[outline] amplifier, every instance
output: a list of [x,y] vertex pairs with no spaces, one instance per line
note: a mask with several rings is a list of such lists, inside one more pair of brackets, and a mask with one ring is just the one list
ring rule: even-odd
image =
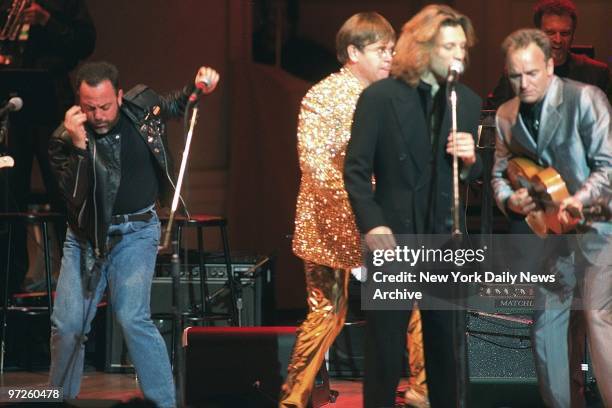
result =
[[[232,271],[236,282],[240,282],[237,288],[241,295],[243,306],[240,316],[241,326],[261,326],[264,322],[263,314],[264,304],[270,301],[273,289],[271,269],[267,265],[254,269],[255,264],[232,264]],[[229,313],[231,309],[231,299],[227,279],[226,264],[206,264],[205,268],[207,277],[205,289],[210,303],[212,313]],[[171,265],[162,264],[157,267],[157,275],[153,280],[151,295],[151,312],[153,316],[157,314],[166,314],[172,312],[172,279],[170,273]],[[186,312],[194,309],[194,305],[200,307],[202,296],[200,282],[199,265],[189,264],[181,266],[181,311]]]
[[[262,268],[259,263],[233,263],[232,268],[233,276],[236,278],[241,277],[247,279],[254,279],[257,275],[266,274],[265,278],[269,280],[271,276],[270,268],[266,267]],[[211,283],[218,282],[224,282],[228,279],[227,272],[227,266],[223,263],[208,263],[203,266],[206,272],[206,280]],[[180,276],[197,279],[199,280],[200,274],[200,264],[192,263],[180,265]],[[156,267],[155,278],[170,278],[172,265],[169,263],[159,263]],[[262,260],[267,262],[267,257]]]
[[[274,305],[272,264],[264,257],[262,261],[231,264],[235,279],[240,276],[240,288],[242,303],[240,318],[242,326],[259,326],[269,322]],[[172,279],[170,275],[171,265],[164,263],[158,263],[151,290],[151,312],[153,321],[160,331],[166,343],[170,356],[172,351],[172,332],[173,322],[170,316],[172,312]],[[121,330],[112,315],[112,307],[109,301],[106,319],[106,343],[105,372],[124,372],[133,370]],[[210,300],[210,313],[229,314],[231,309],[231,297],[227,284],[227,272],[225,264],[212,263],[205,265],[207,275],[206,286]],[[181,264],[180,278],[181,311],[188,312],[201,304],[199,264]],[[224,320],[209,322],[216,326],[225,326],[229,323]]]
[[478,310],[489,313],[495,313],[525,315],[531,315],[535,307],[535,302],[536,284],[473,284],[470,291],[475,294],[468,298],[467,305],[469,309]]

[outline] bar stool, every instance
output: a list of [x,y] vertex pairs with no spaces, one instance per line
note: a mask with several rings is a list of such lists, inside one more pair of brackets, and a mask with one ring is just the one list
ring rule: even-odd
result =
[[[189,218],[182,216],[175,216],[174,221],[176,227],[175,234],[179,249],[182,248],[183,232],[185,228],[193,227],[197,228],[197,242],[198,253],[200,305],[191,305],[193,310],[182,312],[181,328],[185,326],[186,321],[204,325],[217,321],[227,321],[234,326],[241,326],[240,309],[237,304],[241,302],[240,295],[236,293],[236,288],[240,283],[235,284],[232,268],[230,249],[226,227],[228,222],[225,217],[201,214],[192,214]],[[211,313],[210,298],[208,291],[203,238],[203,228],[214,227],[219,228],[222,239],[223,252],[226,269],[227,283],[229,287],[231,304],[230,313]],[[173,313],[154,313],[151,317],[155,320],[173,320]],[[174,366],[174,343],[176,334],[173,327],[171,348],[172,352],[171,360]],[[161,217],[162,223],[168,223],[168,218]],[[185,256],[184,263],[188,264],[188,256]]]
[[63,214],[51,212],[12,212],[8,213],[0,213],[0,223],[8,223],[7,266],[5,280],[2,332],[0,356],[0,372],[4,372],[4,359],[7,319],[8,311],[9,283],[9,279],[11,260],[11,243],[13,230],[13,226],[17,223],[29,223],[39,224],[42,230],[43,248],[45,271],[46,286],[47,308],[46,312],[51,316],[53,307],[51,273],[52,275],[51,267],[52,269],[49,242],[49,238],[48,229],[49,223],[58,223],[65,222],[65,217]]
[[[231,255],[226,227],[228,222],[225,217],[202,214],[194,214],[189,218],[181,216],[175,218],[177,229],[177,237],[180,249],[182,241],[184,229],[190,227],[195,227],[197,230],[197,236],[198,262],[200,274],[200,304],[196,306],[200,309],[197,311],[184,313],[186,320],[203,323],[218,320],[230,320],[233,326],[240,325],[240,317],[237,309],[235,288],[231,260]],[[205,253],[203,239],[203,228],[214,227],[218,228],[221,235],[223,248],[223,255],[226,268],[226,272],[227,280],[226,284],[230,290],[231,306],[229,314],[211,313],[210,298],[208,291],[205,261]],[[188,263],[188,257],[185,257],[185,263]]]

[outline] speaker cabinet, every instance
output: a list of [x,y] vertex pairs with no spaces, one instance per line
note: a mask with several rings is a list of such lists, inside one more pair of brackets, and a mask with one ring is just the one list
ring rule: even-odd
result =
[[[536,376],[529,330],[530,316],[483,315],[475,312],[469,314],[468,321],[468,338],[469,370],[471,378],[497,378],[508,379],[513,378],[531,381],[536,381]],[[505,320],[509,317],[523,319],[523,321]]]
[[529,332],[531,315],[493,315],[471,312],[468,316],[467,332],[468,336],[468,360],[470,379],[470,406],[476,408],[503,407],[539,407],[544,406],[540,399],[532,351],[532,345]]
[[[242,309],[240,313],[241,322],[242,326],[259,326],[266,323],[273,298],[271,291],[273,291],[272,273],[269,264],[264,264],[253,270],[258,262],[232,264],[234,276],[241,276]],[[169,355],[172,351],[172,331],[173,323],[170,317],[172,310],[172,279],[168,276],[170,272],[170,265],[161,263],[157,267],[157,277],[153,278],[151,293],[151,309],[152,319],[162,335],[166,343]],[[107,330],[105,368],[105,372],[129,372],[133,371],[121,330],[112,315],[112,301],[108,303],[106,320]],[[225,285],[227,278],[225,264],[206,264],[208,296],[213,296],[210,312],[215,313],[226,314],[230,313],[231,301],[230,292]],[[195,305],[199,305],[201,301],[199,273],[199,268],[196,264],[181,265],[181,311],[186,312],[192,310]],[[221,320],[210,323],[214,325],[228,325],[227,321]]]
[[[186,388],[185,393],[186,405],[210,408],[241,407],[273,408],[278,406],[278,397],[287,372],[287,368],[295,340],[296,327],[192,327],[187,329],[185,334]],[[329,381],[324,364],[319,371],[311,398],[311,407],[316,408],[328,403],[330,399]]]

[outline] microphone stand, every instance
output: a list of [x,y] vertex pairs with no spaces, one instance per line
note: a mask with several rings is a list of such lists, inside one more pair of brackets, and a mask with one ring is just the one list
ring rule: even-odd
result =
[[483,168],[482,179],[481,219],[480,234],[483,236],[490,236],[493,231],[493,209],[494,203],[491,182],[491,172],[493,164],[495,145],[495,128],[494,119],[495,111],[483,110],[481,113],[481,124],[479,127],[477,149],[479,150]]
[[453,143],[452,142],[453,157],[452,164],[453,186],[453,202],[452,211],[453,219],[452,236],[457,240],[462,240],[462,232],[460,228],[460,214],[459,191],[459,166],[458,162],[456,138],[457,134],[457,95],[454,81],[448,84],[450,88],[451,118],[451,131]]
[[[456,381],[457,395],[456,408],[467,408],[467,380],[468,374],[465,323],[465,317],[463,300],[464,298],[464,291],[462,285],[458,284],[456,288],[458,310],[452,312],[453,341],[456,354]],[[456,141],[457,131],[457,104],[456,81],[450,81],[446,84],[450,89],[450,94],[449,98],[451,107],[451,126],[453,158],[452,163],[453,189],[453,199],[452,214],[453,218],[452,237],[455,247],[460,247],[463,243],[463,234],[460,227],[459,175],[459,161],[457,153],[457,145]]]
[[[5,283],[3,306],[3,317],[1,327],[0,354],[0,374],[4,373],[4,363],[6,348],[6,334],[8,310],[9,298],[9,272],[11,260],[11,251],[7,251]],[[5,150],[8,150],[8,133],[9,125],[8,115],[0,120],[0,145],[4,145],[0,152],[0,170],[4,167],[14,167],[14,160],[9,156],[4,156]],[[2,202],[0,206],[1,211],[9,211],[9,181],[8,174],[3,174],[2,182],[5,193],[1,196]],[[8,227],[8,234],[7,241],[10,248],[11,240],[11,235],[12,229]]]
[[[180,266],[178,237],[175,235],[172,241],[171,273],[172,279],[172,298],[174,359],[175,388],[177,408],[181,408],[185,406],[184,392],[185,390],[185,364],[182,345],[182,325],[180,279]],[[169,244],[175,215],[177,209],[189,154],[193,133],[195,127],[198,110],[196,101],[187,104],[185,112],[185,120],[187,120],[189,109],[193,106],[190,120],[178,178],[173,198],[170,215],[163,238],[162,248],[167,248]]]

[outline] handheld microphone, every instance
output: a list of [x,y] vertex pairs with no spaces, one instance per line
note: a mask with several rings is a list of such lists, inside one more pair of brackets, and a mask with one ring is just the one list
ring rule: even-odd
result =
[[201,82],[196,83],[194,91],[193,91],[189,97],[189,103],[194,104],[192,103],[198,102],[197,101],[201,95],[204,89],[209,87],[211,82],[207,79],[205,79]]
[[458,81],[459,77],[464,71],[464,65],[462,61],[458,60],[453,60],[450,64],[449,66],[447,78],[447,82],[450,83],[454,83]]
[[2,117],[11,112],[18,111],[23,108],[23,100],[19,97],[16,96],[9,99],[9,100],[4,107],[0,108],[0,117]]

